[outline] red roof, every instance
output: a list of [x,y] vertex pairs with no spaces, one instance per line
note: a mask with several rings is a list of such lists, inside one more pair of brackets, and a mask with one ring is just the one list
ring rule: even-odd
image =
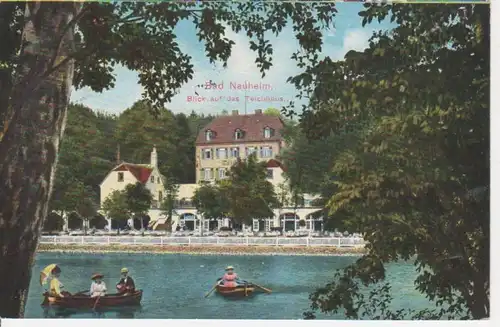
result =
[[279,161],[275,159],[270,159],[266,164],[266,168],[280,168],[284,171],[286,172],[286,169],[283,164]]
[[139,182],[143,183],[143,184],[147,182],[153,170],[153,169],[144,165],[133,164],[127,163],[122,163],[112,171],[129,171]]
[[[235,115],[221,116],[216,118],[209,124],[199,132],[196,142],[196,145],[203,145],[229,143],[264,142],[275,141],[280,141],[282,138],[281,131],[284,126],[283,122],[280,117],[256,113],[257,114],[245,115]],[[242,140],[234,140],[234,134],[237,129],[243,130],[244,136]],[[264,138],[264,130],[267,126],[273,130],[270,138]],[[206,140],[206,132],[209,130],[215,133],[215,137],[209,141]]]

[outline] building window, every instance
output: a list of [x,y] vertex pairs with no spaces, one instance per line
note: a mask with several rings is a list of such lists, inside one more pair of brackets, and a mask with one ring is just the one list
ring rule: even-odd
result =
[[266,177],[269,179],[273,179],[273,170],[271,169],[267,169],[267,172]]
[[151,183],[154,183],[155,179],[154,175],[153,177],[152,175],[150,179]]
[[218,159],[226,159],[227,157],[227,149],[225,148],[218,148],[216,151],[216,155]]
[[202,152],[202,159],[212,159],[212,150],[210,149],[203,149]]
[[264,136],[266,139],[271,138],[272,134],[272,129],[268,127],[267,126],[264,130]]
[[214,138],[214,134],[211,130],[207,130],[205,133],[206,141],[210,141]]
[[273,155],[272,147],[268,146],[263,146],[265,147],[261,147],[260,152],[261,157],[264,158],[271,158]]
[[202,174],[201,179],[206,181],[209,180],[213,179],[213,172],[211,168],[205,168],[203,169],[202,170]]
[[160,181],[160,177],[157,177],[157,183],[160,184],[161,182]]
[[220,179],[224,179],[226,176],[226,170],[223,168],[218,168],[218,178]]
[[234,134],[234,138],[235,140],[239,140],[243,139],[243,131],[239,129],[237,129]]
[[234,147],[230,149],[230,157],[235,158],[239,158],[239,149],[238,147]]
[[163,195],[161,191],[159,191],[158,196],[159,203],[160,201],[161,203],[163,199]]
[[256,152],[256,147],[247,147],[246,150],[246,155],[247,157],[251,155]]
[[118,182],[123,182],[124,180],[124,173],[122,172],[118,172]]

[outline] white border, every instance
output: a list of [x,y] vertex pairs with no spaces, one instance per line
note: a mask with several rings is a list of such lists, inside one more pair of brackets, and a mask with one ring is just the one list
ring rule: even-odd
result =
[[[112,323],[122,327],[145,325],[152,327],[178,326],[187,327],[219,327],[227,325],[240,326],[270,325],[284,327],[325,326],[325,327],[340,326],[386,326],[391,325],[404,326],[423,326],[489,326],[500,325],[500,314],[494,309],[500,307],[499,301],[500,285],[495,279],[499,271],[498,266],[498,257],[491,256],[491,319],[483,321],[399,321],[395,322],[381,321],[359,321],[305,320],[178,320],[142,319],[136,320],[114,319],[71,319],[70,322],[65,319],[1,319],[1,327],[39,327],[43,326],[54,327],[67,327],[69,323],[74,327],[106,327]],[[500,126],[499,101],[500,85],[498,81],[500,74],[500,20],[492,18],[500,13],[500,0],[492,1],[491,26],[491,107],[497,110],[491,110],[491,127]],[[500,128],[492,128],[491,141],[491,218],[499,214],[499,207],[500,201],[494,201],[497,195],[495,183],[499,181],[499,172],[494,169],[500,162],[500,153],[497,142],[500,138]],[[498,219],[491,219],[491,249],[500,249],[498,238],[493,237],[495,230],[500,230],[499,226],[500,222]]]

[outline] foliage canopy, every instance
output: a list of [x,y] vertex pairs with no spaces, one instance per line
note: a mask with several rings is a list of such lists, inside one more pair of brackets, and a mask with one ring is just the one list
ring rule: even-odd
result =
[[367,4],[359,14],[364,24],[374,19],[395,21],[399,25],[390,31],[374,33],[368,48],[362,52],[350,51],[343,61],[334,62],[327,57],[318,64],[308,66],[303,74],[290,79],[311,101],[301,117],[301,125],[308,138],[313,140],[336,136],[331,144],[334,161],[329,166],[330,183],[336,191],[329,196],[327,206],[333,218],[343,220],[352,230],[361,231],[367,243],[368,254],[337,274],[335,280],[311,295],[312,309],[335,313],[343,307],[348,318],[358,318],[361,313],[356,301],[361,293],[360,287],[383,281],[385,274],[384,263],[400,260],[412,260],[419,274],[415,282],[416,288],[438,304],[438,312],[423,314],[420,318],[451,317],[472,317],[477,319],[489,316],[489,143],[489,5],[455,5],[439,6],[398,4],[378,6]]

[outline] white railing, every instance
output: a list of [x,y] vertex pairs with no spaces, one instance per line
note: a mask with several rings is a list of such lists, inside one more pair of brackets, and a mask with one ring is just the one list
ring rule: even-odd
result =
[[324,246],[347,247],[354,247],[363,246],[365,243],[362,238],[321,238],[299,237],[175,237],[119,236],[41,236],[40,244],[51,244],[55,245],[60,244],[107,245],[117,244],[126,245],[222,245],[232,245],[241,246],[246,245],[259,246]]

